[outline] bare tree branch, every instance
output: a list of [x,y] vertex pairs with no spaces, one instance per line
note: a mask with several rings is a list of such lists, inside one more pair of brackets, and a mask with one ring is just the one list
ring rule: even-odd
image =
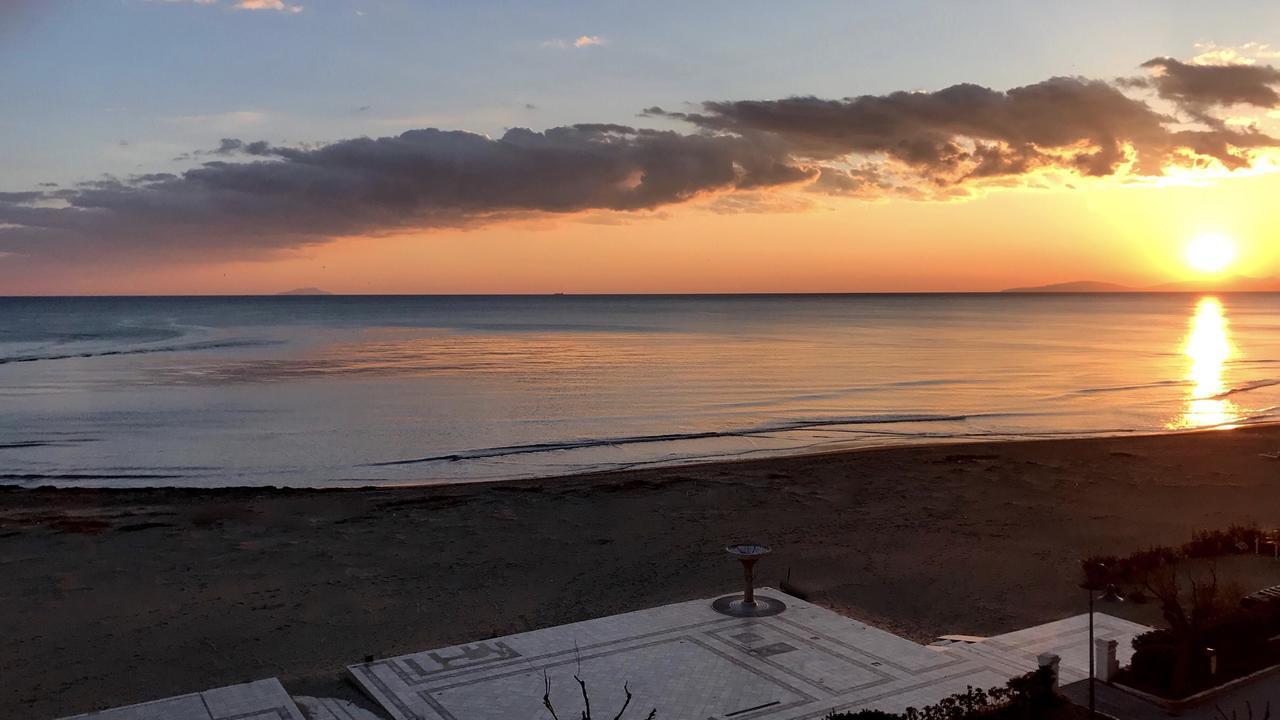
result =
[[544,673],[544,691],[543,702],[544,706],[549,712],[554,720],[559,720],[552,703],[550,699],[550,680],[545,670]]
[[585,682],[575,673],[574,678],[579,684],[584,703],[584,708],[582,714],[582,720],[591,720],[590,706],[590,702]]
[[628,684],[624,683],[625,700],[621,708],[615,716],[614,720],[620,720],[625,712],[632,698],[632,694],[629,690]]

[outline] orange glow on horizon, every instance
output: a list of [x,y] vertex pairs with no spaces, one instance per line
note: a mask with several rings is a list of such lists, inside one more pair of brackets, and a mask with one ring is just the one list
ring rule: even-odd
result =
[[347,237],[254,260],[207,259],[179,265],[105,261],[92,275],[55,266],[6,278],[5,292],[20,294],[266,294],[308,286],[350,294],[797,292],[991,291],[1012,287],[1084,280],[1113,282],[1138,287],[1206,276],[1187,265],[1186,240],[1216,233],[1233,239],[1237,251],[1230,272],[1259,278],[1280,274],[1280,215],[1260,212],[1280,190],[1280,174],[1223,179],[1207,186],[1085,185],[1075,188],[997,190],[963,201],[863,200],[805,196],[795,190],[793,205],[779,202],[774,211],[730,212],[703,202],[650,213],[585,215],[510,221],[469,230],[447,229],[373,237]]

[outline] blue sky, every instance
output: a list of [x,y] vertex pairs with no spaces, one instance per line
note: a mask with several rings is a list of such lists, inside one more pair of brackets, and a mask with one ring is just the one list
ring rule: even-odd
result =
[[[496,134],[511,126],[542,128],[582,121],[661,125],[635,116],[642,107],[716,99],[772,98],[808,94],[834,98],[902,89],[934,89],[962,81],[1001,89],[1064,74],[1104,78],[1133,72],[1137,64],[1156,55],[1187,56],[1198,41],[1230,45],[1269,40],[1258,29],[1280,27],[1280,6],[1273,3],[1090,2],[1082,3],[980,2],[591,2],[409,2],[405,0],[299,0],[302,12],[235,10],[230,0],[210,4],[157,0],[53,0],[7,3],[0,17],[0,97],[7,98],[0,119],[0,190],[23,190],[45,181],[67,183],[107,173],[122,174],[187,166],[171,160],[185,152],[214,146],[221,137],[298,142],[396,134],[408,128],[431,126]],[[603,44],[574,48],[571,42],[580,35],[599,37]]]

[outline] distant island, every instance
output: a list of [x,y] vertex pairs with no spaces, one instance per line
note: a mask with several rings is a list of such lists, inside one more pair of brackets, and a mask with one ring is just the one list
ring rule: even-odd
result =
[[282,296],[322,296],[331,295],[334,293],[315,287],[302,287],[280,292],[275,294]]
[[1280,292],[1280,278],[1254,278],[1246,276],[1235,276],[1218,280],[1195,280],[1165,283],[1151,286],[1137,287],[1098,281],[1077,281],[1006,289],[1001,292],[1014,294],[1051,293],[1130,293],[1153,292]]

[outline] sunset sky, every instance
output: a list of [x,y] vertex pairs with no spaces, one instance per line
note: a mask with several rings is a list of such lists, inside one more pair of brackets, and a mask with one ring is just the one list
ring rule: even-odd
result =
[[957,2],[441,3],[404,0],[4,0],[0,10],[0,294],[270,293],[306,285],[344,293],[658,292],[794,292],[982,290],[1085,279],[1142,285],[1196,277],[1183,249],[1198,237],[1225,236],[1237,251],[1223,274],[1280,275],[1280,69],[1280,5],[1267,2]]

